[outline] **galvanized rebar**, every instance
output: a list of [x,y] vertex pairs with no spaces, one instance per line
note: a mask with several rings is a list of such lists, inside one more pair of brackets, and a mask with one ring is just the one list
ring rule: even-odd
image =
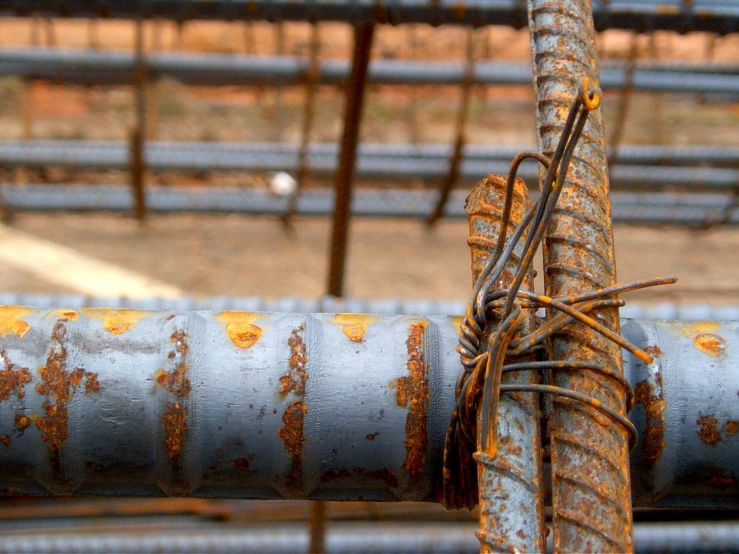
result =
[[327,294],[339,297],[344,294],[344,277],[347,245],[349,236],[349,223],[351,216],[351,208],[355,165],[364,100],[366,82],[375,28],[373,23],[364,23],[356,25],[354,33],[355,39],[351,74],[346,86],[346,101],[340,158],[335,183],[336,194],[328,276]]
[[[625,429],[603,418],[591,406],[557,397],[553,402],[550,454],[552,465],[552,497],[555,552],[633,552],[631,523],[632,519],[629,474],[628,439]],[[602,115],[598,109],[592,112],[573,158],[566,187],[547,233],[544,255],[546,293],[550,296],[569,296],[589,290],[600,290],[615,283],[616,276]],[[553,153],[573,97],[584,79],[596,86],[599,81],[595,52],[595,35],[590,0],[528,0],[537,115],[539,150],[549,157]],[[620,347],[582,325],[569,326],[553,337],[551,357],[556,360],[577,360],[595,363],[617,374],[623,373]],[[556,372],[555,381],[558,386],[598,398],[601,404],[619,413],[625,413],[625,392],[609,379],[592,372]],[[613,331],[619,332],[618,309],[607,308],[598,311],[599,322]]]
[[[302,314],[235,312],[144,311],[116,309],[38,309],[7,306],[0,309],[0,490],[3,494],[160,495],[278,499],[285,498],[437,501],[441,482],[441,461],[448,414],[454,404],[454,384],[458,375],[458,317],[372,316],[357,314]],[[632,417],[642,437],[633,457],[635,506],[739,508],[734,471],[739,452],[735,422],[739,421],[739,374],[732,370],[739,362],[739,322],[628,322],[623,329],[624,338],[661,354],[648,368],[629,355],[625,361],[626,374],[638,392]],[[509,504],[507,510],[523,510],[519,505]]]
[[[544,500],[538,394],[522,393],[516,396],[501,396],[498,425],[506,434],[495,456],[481,448],[480,432],[484,425],[478,423],[478,452],[474,454],[478,465],[478,480],[480,515],[479,539],[481,552],[543,552],[545,548],[544,519]],[[497,238],[501,233],[502,217],[506,194],[506,176],[489,175],[474,188],[467,199],[466,209],[470,224],[470,237],[468,241],[471,249],[473,288],[495,248]],[[514,189],[513,209],[507,232],[510,237],[518,226],[530,204],[525,183],[518,179]],[[503,377],[504,384],[534,384],[539,382],[538,373],[525,371]],[[508,287],[513,282],[517,261],[510,261],[501,277],[501,288]],[[535,318],[532,312],[527,318],[522,333],[529,334],[536,328]],[[530,291],[533,285],[533,275],[529,276],[523,288]],[[523,247],[521,243],[514,254],[520,257]],[[483,411],[478,410],[478,419],[483,418]]]

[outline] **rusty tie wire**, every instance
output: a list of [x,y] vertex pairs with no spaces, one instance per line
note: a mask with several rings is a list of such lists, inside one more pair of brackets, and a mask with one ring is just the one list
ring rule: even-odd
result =
[[[616,295],[643,288],[676,282],[675,278],[656,278],[639,282],[616,285],[571,296],[554,298],[535,294],[521,289],[565,185],[569,164],[590,112],[599,106],[602,92],[585,79],[571,106],[556,149],[551,159],[536,152],[523,152],[514,158],[506,182],[506,192],[499,234],[494,251],[476,281],[460,331],[459,351],[464,369],[457,381],[456,392],[457,403],[448,428],[444,454],[444,503],[448,509],[473,508],[484,491],[478,491],[478,483],[471,452],[479,465],[492,467],[498,454],[500,440],[497,424],[501,393],[536,392],[568,399],[590,406],[626,431],[632,447],[636,445],[637,433],[635,427],[625,416],[633,401],[633,391],[624,376],[601,364],[587,362],[545,360],[521,361],[521,357],[541,353],[547,340],[575,322],[585,325],[606,339],[628,350],[645,363],[652,363],[651,356],[586,314],[594,310],[625,305]],[[626,403],[620,410],[611,409],[597,398],[550,384],[501,384],[502,374],[522,371],[544,371],[547,383],[552,383],[550,372],[592,372],[606,377],[624,392]],[[526,213],[511,238],[507,241],[507,231],[511,214],[518,166],[526,159],[535,159],[547,170],[539,198]],[[547,323],[526,335],[522,330],[525,314],[542,307],[560,314],[551,316]],[[500,537],[494,537],[484,531],[488,526],[482,521],[480,539],[483,550],[493,551],[505,549]],[[511,286],[498,288],[504,268],[513,261],[517,262]],[[520,256],[513,253],[521,241],[523,246]]]

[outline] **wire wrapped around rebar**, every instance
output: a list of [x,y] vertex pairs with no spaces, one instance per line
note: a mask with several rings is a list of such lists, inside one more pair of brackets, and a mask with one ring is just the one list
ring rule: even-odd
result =
[[[585,325],[629,351],[645,363],[652,363],[652,357],[588,315],[594,310],[625,305],[616,295],[637,289],[676,282],[675,278],[656,278],[634,283],[620,284],[570,297],[553,298],[520,290],[548,226],[565,183],[570,162],[589,113],[600,105],[602,92],[585,80],[573,101],[557,147],[551,159],[537,152],[522,152],[513,159],[507,179],[500,230],[495,249],[475,283],[460,330],[459,351],[463,368],[456,384],[456,405],[450,420],[445,443],[443,477],[444,504],[448,509],[473,508],[478,502],[477,472],[472,453],[480,451],[493,458],[497,453],[497,423],[500,394],[514,392],[529,392],[563,396],[589,405],[625,429],[629,436],[631,449],[637,444],[637,430],[625,415],[602,404],[598,399],[559,387],[542,384],[501,384],[502,374],[515,371],[593,371],[611,379],[624,391],[626,399],[625,414],[633,403],[633,391],[627,380],[612,369],[589,362],[569,361],[529,361],[533,352],[542,351],[548,338],[575,322]],[[525,159],[534,159],[546,169],[539,197],[532,205],[509,240],[507,234],[512,208],[517,169]],[[521,334],[526,310],[537,310],[542,307],[551,311],[547,322],[528,335]],[[495,288],[520,241],[523,247],[510,288]],[[478,445],[477,415],[482,409],[480,437]]]

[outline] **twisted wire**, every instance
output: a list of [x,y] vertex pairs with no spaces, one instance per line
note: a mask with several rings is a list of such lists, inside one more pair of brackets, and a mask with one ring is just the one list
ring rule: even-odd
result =
[[[515,371],[594,371],[612,380],[624,390],[626,398],[625,413],[631,409],[634,394],[630,383],[621,375],[606,367],[592,363],[573,361],[516,361],[543,349],[548,338],[574,322],[583,324],[629,351],[645,363],[652,363],[652,357],[588,315],[592,311],[607,307],[621,307],[625,303],[614,296],[621,293],[676,282],[676,278],[655,278],[632,283],[618,284],[568,297],[553,298],[520,290],[543,238],[565,184],[570,161],[590,112],[599,106],[603,92],[585,79],[571,106],[556,149],[551,159],[537,152],[522,152],[513,159],[507,177],[500,231],[493,254],[476,280],[460,329],[458,350],[463,368],[455,385],[456,404],[447,431],[444,451],[443,490],[444,504],[448,509],[473,508],[478,502],[477,472],[472,454],[479,450],[491,459],[497,455],[497,423],[500,394],[518,392],[540,393],[565,397],[592,407],[627,431],[632,450],[637,441],[637,430],[625,415],[604,405],[596,398],[548,384],[501,385],[502,374]],[[507,235],[513,206],[513,191],[519,166],[526,159],[534,159],[546,169],[539,197],[532,205],[509,240]],[[522,334],[525,311],[541,308],[560,312],[527,336]],[[522,240],[523,247],[509,288],[497,288],[506,265],[515,260],[514,250]],[[482,409],[480,434],[478,446],[477,413]]]

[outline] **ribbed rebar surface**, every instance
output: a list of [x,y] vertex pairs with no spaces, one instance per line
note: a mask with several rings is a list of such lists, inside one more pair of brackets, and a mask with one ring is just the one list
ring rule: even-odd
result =
[[[544,528],[544,509],[541,448],[541,437],[539,427],[539,402],[536,394],[520,393],[516,395],[503,395],[500,402],[498,427],[501,435],[497,456],[491,456],[484,452],[477,452],[480,513],[480,531],[478,535],[482,552],[543,552],[545,547]],[[473,286],[495,249],[496,240],[501,231],[501,219],[505,198],[506,180],[505,176],[487,175],[473,190],[467,200],[466,210],[470,221],[470,237],[467,242],[471,246]],[[512,214],[508,233],[509,237],[514,233],[530,204],[525,183],[519,178],[516,183]],[[538,382],[538,376],[535,372],[525,371],[504,375],[504,384],[530,384]],[[521,242],[501,277],[503,287],[511,284],[523,245]],[[535,325],[532,313],[526,319],[526,332],[531,332]],[[531,290],[533,279],[527,278],[523,287]]]
[[[626,432],[582,403],[559,398],[554,401],[554,415],[551,433],[554,545],[555,552],[633,552],[628,450]],[[573,158],[567,183],[546,238],[544,257],[547,294],[552,296],[571,295],[579,291],[599,289],[615,283],[616,277],[602,113],[597,110],[592,112]],[[528,0],[529,22],[531,31],[539,147],[546,155],[552,156],[572,99],[585,77],[597,86],[598,75],[591,5],[588,0]],[[623,372],[620,348],[582,325],[571,325],[555,337],[552,343],[552,358],[559,360],[587,360]],[[624,411],[624,395],[609,380],[589,372],[556,374],[556,385],[596,397],[614,410]],[[599,322],[614,330],[620,330],[617,309],[598,311]]]

